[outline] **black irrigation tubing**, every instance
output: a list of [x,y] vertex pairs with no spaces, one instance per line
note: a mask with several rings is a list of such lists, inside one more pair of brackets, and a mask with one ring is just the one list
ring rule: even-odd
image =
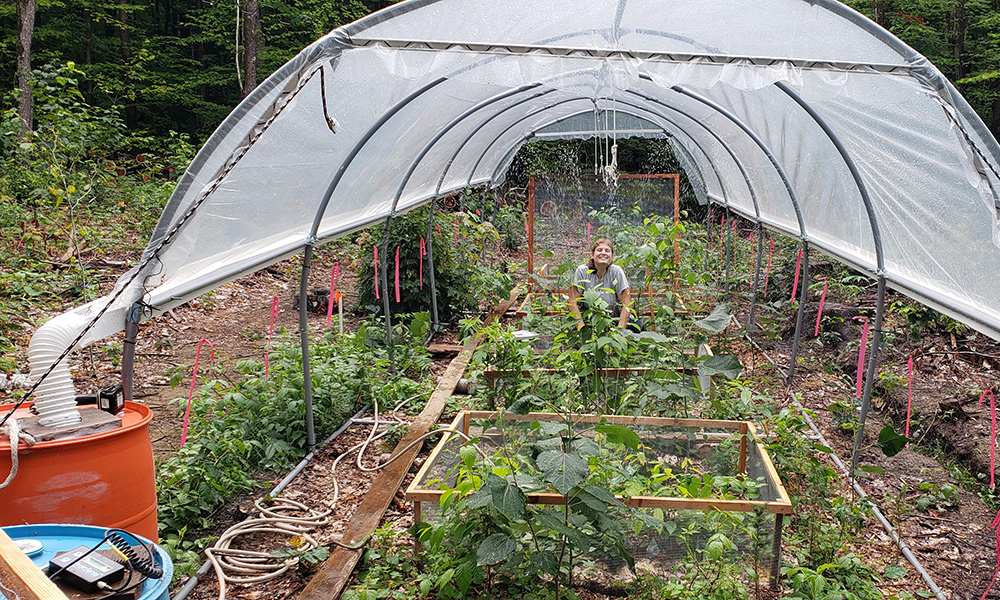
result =
[[318,71],[323,71],[322,66],[303,80],[287,100],[254,134],[234,159],[228,162],[226,167],[185,213],[151,253],[144,253],[144,257],[129,277],[111,297],[108,302],[77,336],[29,389],[0,420],[0,428],[4,425],[14,413],[20,407],[29,399],[37,388],[70,353],[116,301],[157,257],[164,247],[170,243],[200,206],[218,187],[225,178],[246,154],[249,150]]
[[[317,450],[324,448],[347,430],[370,406],[366,405],[351,417],[347,418],[344,423],[317,447],[302,459],[267,495],[274,497],[281,493],[312,460],[315,456]],[[212,569],[212,563],[206,560],[198,570],[172,598],[172,600],[184,600],[192,592],[199,582],[200,578],[206,575]]]
[[[872,513],[876,518],[907,560],[914,568],[938,600],[948,600],[946,598],[929,573],[925,570],[920,562],[882,513],[874,501],[851,474],[851,470],[846,466],[836,453],[831,450],[830,455],[831,459],[850,480],[853,490],[862,498],[868,499]],[[803,416],[812,431],[817,437],[820,443],[827,448],[832,448],[806,410],[794,396],[790,395],[794,405]],[[775,367],[782,368],[775,361],[754,342],[748,334],[743,333],[749,342]],[[734,323],[740,327],[739,321],[733,316]]]

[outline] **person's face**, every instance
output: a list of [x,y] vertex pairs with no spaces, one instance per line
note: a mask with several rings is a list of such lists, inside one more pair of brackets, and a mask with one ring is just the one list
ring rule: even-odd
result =
[[595,266],[600,265],[606,268],[611,265],[613,258],[613,251],[609,244],[604,243],[600,243],[593,249],[592,256]]

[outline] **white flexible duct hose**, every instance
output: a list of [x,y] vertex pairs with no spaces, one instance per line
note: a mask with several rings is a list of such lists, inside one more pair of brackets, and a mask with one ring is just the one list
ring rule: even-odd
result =
[[[39,424],[54,427],[73,424],[79,422],[81,418],[76,406],[76,395],[69,369],[68,360],[64,358],[36,389],[34,396],[35,407],[40,417]],[[73,340],[79,331],[66,317],[71,317],[73,313],[67,313],[53,319],[41,327],[30,340],[28,351],[31,375],[36,380],[41,377],[50,366]]]

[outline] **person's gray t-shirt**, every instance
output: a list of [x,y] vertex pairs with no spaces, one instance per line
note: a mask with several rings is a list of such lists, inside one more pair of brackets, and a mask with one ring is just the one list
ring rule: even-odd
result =
[[618,295],[629,288],[629,283],[623,269],[613,263],[602,277],[598,277],[595,271],[591,270],[585,265],[581,265],[576,269],[574,277],[574,284],[582,293],[587,290],[595,290],[608,305],[608,309],[614,311],[618,303],[617,299]]

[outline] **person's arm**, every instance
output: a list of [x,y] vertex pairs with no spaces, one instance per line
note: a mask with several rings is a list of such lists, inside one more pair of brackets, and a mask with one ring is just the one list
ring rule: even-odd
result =
[[631,312],[630,308],[631,304],[630,290],[627,288],[620,292],[617,296],[618,301],[621,306],[621,310],[618,325],[621,328],[625,328],[628,323]]

